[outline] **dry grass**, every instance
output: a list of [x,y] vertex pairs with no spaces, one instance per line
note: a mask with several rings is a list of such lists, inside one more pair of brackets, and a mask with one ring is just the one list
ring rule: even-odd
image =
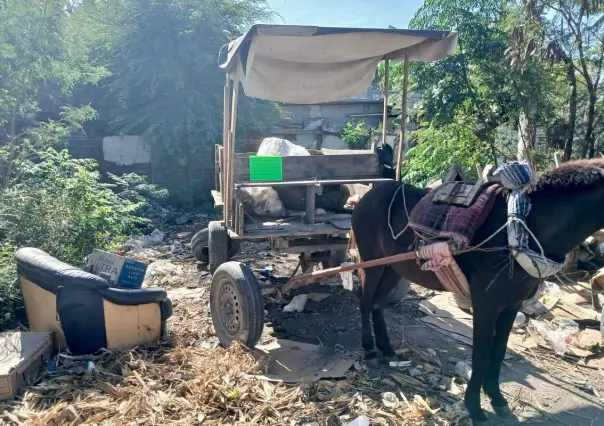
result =
[[[293,386],[269,382],[261,376],[265,360],[260,354],[237,344],[225,350],[221,348],[203,350],[188,346],[192,336],[177,331],[171,341],[154,346],[116,353],[106,351],[94,357],[76,357],[60,354],[55,359],[56,371],[44,373],[37,384],[25,389],[20,399],[9,404],[0,405],[0,424],[47,426],[92,424],[90,425],[243,425],[301,425],[305,424],[328,425],[346,424],[360,414],[366,415],[377,425],[419,425],[431,418],[431,424],[446,425],[457,415],[440,413],[432,400],[400,393],[402,403],[395,409],[384,408],[381,403],[379,382],[357,373],[351,373],[343,380]],[[94,369],[88,369],[88,360],[94,363]]]

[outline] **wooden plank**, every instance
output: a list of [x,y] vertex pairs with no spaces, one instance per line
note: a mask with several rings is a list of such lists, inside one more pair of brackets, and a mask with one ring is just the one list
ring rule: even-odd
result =
[[328,223],[323,223],[307,224],[299,222],[278,223],[272,222],[266,222],[262,223],[245,224],[244,231],[239,237],[239,239],[260,239],[274,237],[286,237],[295,236],[297,237],[317,235],[346,234],[350,228],[346,229],[341,229]]
[[370,183],[380,183],[393,182],[393,180],[388,178],[369,178],[367,179],[344,179],[322,180],[305,180],[301,181],[297,180],[293,181],[279,181],[275,182],[271,181],[245,182],[239,183],[235,185],[237,188],[248,187],[260,187],[267,186],[276,187],[299,186],[305,186],[312,184],[316,186],[325,185],[331,185],[342,184],[344,185]]
[[[377,154],[370,153],[368,154],[328,155],[306,156],[299,156],[283,157],[283,181],[317,179],[364,179],[376,177],[381,177],[381,173],[379,161]],[[249,169],[249,154],[237,154],[234,162],[235,174],[235,183],[250,182]]]

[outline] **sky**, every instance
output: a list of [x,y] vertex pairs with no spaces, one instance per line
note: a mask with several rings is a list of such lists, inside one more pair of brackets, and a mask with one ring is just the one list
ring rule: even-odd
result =
[[397,28],[407,28],[409,22],[415,12],[422,4],[424,0],[268,0],[270,7],[282,16],[283,20],[276,18],[274,24],[307,25],[342,27],[385,28],[391,25]]

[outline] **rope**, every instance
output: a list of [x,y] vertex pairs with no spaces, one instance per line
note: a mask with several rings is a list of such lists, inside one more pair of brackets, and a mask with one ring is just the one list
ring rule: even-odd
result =
[[[407,229],[409,226],[409,213],[406,204],[406,198],[404,192],[404,188],[405,184],[403,183],[395,192],[393,196],[389,205],[388,212],[388,218],[387,220],[389,228],[390,229],[392,238],[396,241]],[[407,218],[407,225],[399,233],[395,235],[392,225],[391,218],[391,209],[397,194],[399,190],[403,190],[401,192],[403,200],[405,210]]]

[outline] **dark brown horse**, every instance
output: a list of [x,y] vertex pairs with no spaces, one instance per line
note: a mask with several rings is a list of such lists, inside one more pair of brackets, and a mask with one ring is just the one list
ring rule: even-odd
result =
[[[501,365],[505,355],[509,335],[522,302],[533,296],[538,288],[539,280],[526,273],[510,256],[506,232],[501,232],[482,248],[502,248],[494,251],[475,251],[456,256],[456,260],[469,281],[474,315],[472,373],[465,396],[465,404],[474,423],[486,422],[487,418],[480,405],[480,390],[484,389],[497,415],[508,418],[514,416],[500,390],[499,380]],[[527,189],[533,206],[526,223],[550,259],[562,260],[567,253],[591,234],[604,227],[604,159],[568,163],[546,173]],[[423,272],[414,260],[387,266],[373,267],[364,271],[360,305],[362,320],[362,343],[366,360],[375,360],[378,356],[374,346],[371,324],[372,319],[376,347],[386,359],[396,356],[388,336],[383,313],[389,294],[396,286],[401,276],[424,287],[436,290],[445,290],[433,272]],[[388,208],[400,183],[393,182],[377,186],[367,193],[356,207],[352,216],[352,229],[360,257],[363,262],[413,250],[414,231],[407,229],[395,242],[388,225]],[[506,223],[507,213],[505,194],[500,194],[487,221],[476,232],[471,245],[477,245]],[[408,224],[400,191],[397,196],[392,206],[392,227],[397,234]],[[405,184],[403,190],[409,212],[428,191]],[[531,249],[539,251],[537,245],[531,240]]]

